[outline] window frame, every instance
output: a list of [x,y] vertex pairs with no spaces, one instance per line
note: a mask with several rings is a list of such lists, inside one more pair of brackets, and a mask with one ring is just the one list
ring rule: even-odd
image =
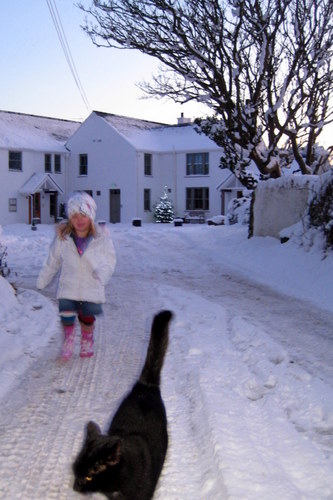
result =
[[147,176],[152,176],[152,154],[150,153],[144,153],[144,175]]
[[17,198],[9,198],[8,201],[8,211],[11,212],[17,212]]
[[44,172],[47,173],[52,173],[52,155],[48,153],[47,153],[45,154],[44,155]]
[[[21,171],[23,170],[22,165],[22,151],[12,150],[13,151],[8,151],[8,167],[9,171]],[[18,156],[14,159],[13,157],[14,155]]]
[[88,154],[86,153],[81,153],[83,154],[79,154],[79,176],[87,176],[88,174]]
[[144,211],[147,212],[151,212],[151,189],[147,188],[144,188],[144,193],[143,197],[144,205]]
[[62,172],[61,163],[61,155],[59,154],[54,154],[54,173],[60,173]]
[[186,187],[186,197],[185,202],[187,211],[201,210],[208,211],[209,209],[209,187]]
[[195,153],[186,153],[186,176],[205,176],[209,175],[209,152],[199,152]]

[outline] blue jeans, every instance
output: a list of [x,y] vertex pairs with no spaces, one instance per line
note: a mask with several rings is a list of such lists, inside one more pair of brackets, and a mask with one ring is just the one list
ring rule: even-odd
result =
[[91,325],[94,323],[96,315],[102,314],[103,310],[102,308],[102,304],[98,304],[90,302],[82,302],[69,299],[59,299],[59,311],[61,322],[66,326],[74,325],[76,314],[80,322],[87,325]]
[[98,304],[90,302],[82,302],[69,299],[59,299],[59,312],[68,311],[74,311],[83,315],[84,316],[93,316],[97,315],[102,314],[103,310],[102,308],[102,304]]

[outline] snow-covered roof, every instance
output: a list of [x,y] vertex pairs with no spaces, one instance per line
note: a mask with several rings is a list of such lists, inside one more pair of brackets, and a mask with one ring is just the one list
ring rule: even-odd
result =
[[33,174],[23,185],[19,190],[19,193],[26,195],[33,194],[40,191],[45,190],[55,191],[62,194],[63,190],[57,183],[50,174],[41,172]]
[[225,170],[225,176],[223,180],[218,184],[216,188],[217,190],[222,189],[239,190],[242,185],[233,172],[229,171],[230,170]]
[[193,124],[177,125],[172,125],[154,122],[116,115],[99,112],[94,113],[104,119],[106,123],[112,127],[139,151],[154,152],[171,152],[175,150],[180,151],[196,150],[199,151],[219,150],[220,148],[211,140],[203,134],[198,134],[195,130]]
[[0,111],[0,148],[7,149],[29,150],[60,153],[66,151],[65,144],[68,139],[77,129],[81,124],[80,122],[51,118],[19,113],[4,111]]
[[118,130],[118,132],[125,134],[129,129],[144,130],[149,130],[154,128],[169,127],[173,126],[164,123],[145,120],[126,116],[107,113],[98,111],[94,111],[95,114],[101,117],[108,123]]

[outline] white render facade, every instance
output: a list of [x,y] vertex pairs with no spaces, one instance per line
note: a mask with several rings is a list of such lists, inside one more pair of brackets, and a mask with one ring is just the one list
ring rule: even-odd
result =
[[[191,124],[168,125],[94,111],[81,123],[0,111],[0,224],[31,223],[34,217],[42,223],[53,223],[64,213],[60,209],[72,191],[88,191],[97,203],[97,220],[114,223],[131,221],[138,217],[144,222],[153,222],[153,208],[167,188],[168,197],[173,203],[176,217],[182,217],[192,210],[203,210],[206,218],[225,213],[226,196],[234,197],[234,191],[230,190],[230,172],[219,168],[221,149],[204,135],[199,135]],[[18,152],[21,156],[21,168],[10,162]],[[228,190],[224,193],[221,187],[228,178]]]
[[16,223],[31,223],[33,218],[44,223],[53,223],[57,218],[59,205],[66,192],[66,174],[68,167],[69,154],[65,147],[65,142],[79,126],[79,122],[74,122],[30,115],[0,111],[0,225]]
[[[191,124],[173,126],[98,112],[93,112],[67,142],[67,147],[70,152],[70,166],[68,174],[68,186],[70,190],[86,190],[92,194],[98,205],[97,218],[110,222],[129,222],[135,218],[139,218],[144,222],[153,222],[153,208],[167,188],[168,196],[173,203],[176,217],[182,217],[188,212],[194,210],[204,210],[206,219],[221,213],[221,194],[217,187],[230,173],[219,168],[221,149],[212,141],[205,136],[197,133]],[[83,157],[86,169],[79,171]],[[200,164],[204,157],[207,165]],[[193,166],[188,165],[189,159],[193,162]]]

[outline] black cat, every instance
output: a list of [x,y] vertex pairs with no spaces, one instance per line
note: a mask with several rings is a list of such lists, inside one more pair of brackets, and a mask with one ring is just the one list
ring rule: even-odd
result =
[[73,465],[73,470],[75,478],[74,490],[83,493],[101,492],[109,499],[136,500],[147,500],[152,498],[163,466],[168,444],[167,421],[165,407],[160,392],[160,375],[168,343],[169,323],[173,314],[169,311],[161,311],[153,319],[149,344],[145,363],[138,382],[134,386],[131,391],[123,401],[114,416],[107,435],[102,434],[99,427],[93,422],[88,423],[85,441],[82,448]]

